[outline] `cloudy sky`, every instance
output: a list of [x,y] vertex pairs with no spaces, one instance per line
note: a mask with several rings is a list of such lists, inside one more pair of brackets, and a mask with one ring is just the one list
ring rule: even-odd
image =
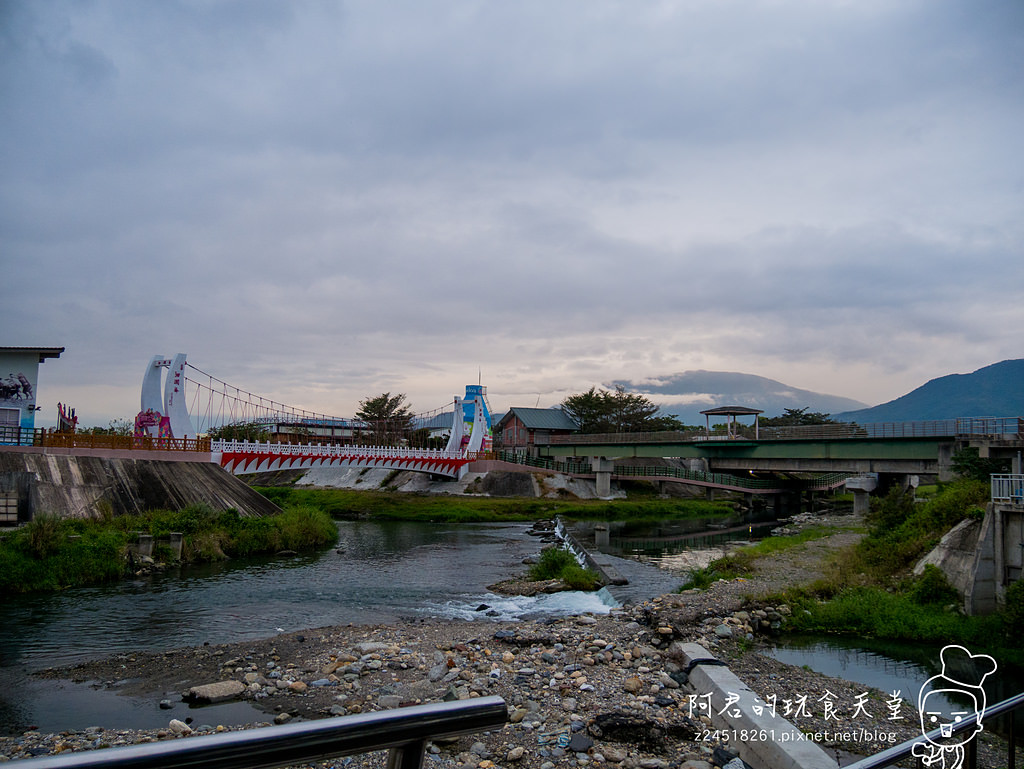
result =
[[937,377],[1024,355],[1024,4],[1017,0],[530,0],[334,1],[0,0],[0,345],[67,347],[40,368],[40,422],[51,424],[58,399],[74,405],[86,426],[136,413],[142,373],[152,355],[186,352],[192,365],[245,389],[326,414],[351,416],[361,399],[384,391],[407,392],[416,411],[442,406],[480,375],[494,407],[553,405],[569,394],[616,380],[642,381],[698,369],[744,372],[876,405]]

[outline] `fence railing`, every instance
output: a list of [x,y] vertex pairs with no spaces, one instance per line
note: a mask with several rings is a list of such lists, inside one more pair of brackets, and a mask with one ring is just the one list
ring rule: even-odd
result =
[[[846,766],[845,769],[882,769],[893,765],[900,761],[913,757],[913,745],[924,742],[926,737],[942,744],[941,727],[928,733]],[[1024,707],[1024,692],[986,708],[983,715],[984,721],[989,721],[1003,714],[1007,714],[1009,723],[1006,731],[1008,735],[1008,753],[1006,767],[1010,769],[1016,769],[1016,759],[1015,714],[1019,708]],[[977,769],[977,744],[972,738],[965,745],[965,769]],[[952,725],[952,734],[957,734],[965,730],[974,728],[980,716],[975,713]],[[918,758],[918,766],[922,765]]]
[[909,438],[968,438],[972,437],[1013,440],[1024,440],[1024,417],[973,417],[942,420],[868,423],[845,423],[772,427],[760,426],[755,433],[754,425],[734,425],[735,434],[731,436],[723,432],[708,432],[704,430],[590,434],[551,435],[546,442],[551,445],[665,443],[692,443],[708,441],[747,440],[835,440]]
[[991,479],[991,500],[996,501],[1005,501],[1019,504],[1024,503],[1024,474],[992,474]]
[[0,430],[0,445],[5,445],[58,448],[62,449],[83,448],[111,450],[148,450],[206,452],[210,452],[210,438],[161,438],[148,436],[98,435],[87,433],[63,433],[39,429],[26,429],[3,426]]
[[290,456],[320,457],[335,458],[351,457],[389,459],[482,459],[490,456],[491,452],[470,452],[458,451],[452,452],[441,449],[424,449],[401,447],[347,445],[331,444],[303,444],[215,440],[210,443],[210,451],[219,453],[270,454]]
[[452,737],[500,728],[507,722],[507,706],[501,697],[491,696],[467,700],[438,703],[261,728],[119,747],[35,758],[16,762],[27,769],[208,769],[255,769],[297,765],[379,750],[389,750],[388,769],[420,769],[427,740]]

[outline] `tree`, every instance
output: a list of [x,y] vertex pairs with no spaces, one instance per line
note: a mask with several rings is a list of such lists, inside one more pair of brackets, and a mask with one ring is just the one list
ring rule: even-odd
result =
[[683,429],[684,425],[673,415],[658,415],[659,407],[644,396],[627,392],[620,384],[613,392],[592,387],[587,392],[569,396],[561,403],[561,408],[579,427],[580,433],[606,433],[675,430]]
[[953,454],[951,462],[951,469],[957,474],[963,477],[986,482],[990,482],[990,475],[1010,472],[1010,460],[1005,458],[981,458],[977,447],[966,447]]
[[76,431],[80,434],[95,435],[132,436],[134,429],[134,421],[127,418],[119,418],[110,420],[106,428],[96,426]]
[[569,396],[561,403],[562,410],[578,427],[579,431],[586,434],[604,432],[609,432],[606,417],[605,391],[597,391],[595,387],[591,387],[587,392]]
[[266,425],[258,422],[234,422],[211,428],[208,433],[210,438],[216,440],[261,442],[267,442],[271,437]]
[[379,445],[398,445],[412,429],[413,415],[410,407],[405,403],[406,394],[399,393],[392,396],[389,391],[377,396],[361,400],[359,409],[354,417],[366,423],[370,440]]
[[800,409],[786,408],[781,416],[769,418],[762,418],[758,421],[761,426],[772,427],[832,424],[836,423],[828,414],[820,412],[808,412],[809,406]]

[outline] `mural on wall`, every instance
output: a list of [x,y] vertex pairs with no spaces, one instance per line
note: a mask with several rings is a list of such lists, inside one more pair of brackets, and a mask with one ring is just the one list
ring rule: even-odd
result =
[[15,366],[13,371],[4,372],[0,373],[0,408],[11,409],[18,409],[20,413],[19,426],[30,430],[34,425],[35,397],[35,384],[34,379],[36,372],[36,366],[25,369]]

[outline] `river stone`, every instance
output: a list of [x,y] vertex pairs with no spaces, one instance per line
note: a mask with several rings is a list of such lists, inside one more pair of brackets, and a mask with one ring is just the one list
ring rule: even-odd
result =
[[623,687],[627,692],[635,694],[641,691],[643,687],[643,683],[640,678],[634,677],[627,678],[623,684]]
[[186,735],[192,733],[192,728],[182,721],[177,719],[172,719],[168,725],[168,729],[175,734]]
[[715,628],[714,632],[717,637],[722,638],[728,638],[732,637],[733,633],[732,629],[728,625],[724,624],[720,624]]
[[363,655],[384,651],[390,648],[390,644],[378,642],[362,642],[355,645],[354,649]]
[[628,753],[625,749],[614,746],[604,745],[606,746],[602,746],[602,753],[606,761],[617,764],[622,762],[627,758]]
[[585,735],[581,734],[573,734],[567,746],[568,750],[575,753],[586,753],[594,745],[594,741]]
[[509,751],[506,757],[506,761],[511,762],[515,762],[521,760],[525,752],[524,747],[520,746],[516,746]]
[[226,680],[224,681],[192,687],[187,691],[187,698],[195,702],[214,703],[225,701],[238,697],[245,690],[245,686],[238,680]]

